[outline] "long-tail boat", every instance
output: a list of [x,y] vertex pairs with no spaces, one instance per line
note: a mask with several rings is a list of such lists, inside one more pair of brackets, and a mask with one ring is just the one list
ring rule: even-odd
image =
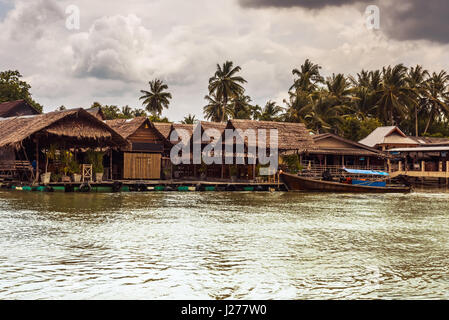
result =
[[[411,186],[387,186],[385,181],[371,181],[363,179],[350,179],[352,178],[343,179],[339,182],[333,181],[328,176],[327,180],[306,177],[285,173],[281,173],[281,178],[289,190],[294,191],[330,192],[353,193],[406,193],[411,191]],[[362,170],[357,170],[343,169],[349,172],[355,172],[366,175],[370,174],[375,175],[389,175],[386,173]]]

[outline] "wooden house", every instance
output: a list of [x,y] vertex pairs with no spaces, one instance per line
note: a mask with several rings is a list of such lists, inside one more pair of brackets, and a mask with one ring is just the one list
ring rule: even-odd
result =
[[[266,130],[266,137],[257,137],[258,142],[265,140],[265,144],[268,152],[271,152],[270,135],[270,130],[277,130],[278,139],[277,140],[277,150],[279,157],[279,163],[282,163],[282,156],[295,154],[299,157],[315,149],[314,141],[309,131],[303,123],[293,123],[268,121],[242,120],[234,119],[228,121],[226,128],[235,130],[238,129],[244,132],[249,129],[256,131],[261,130]],[[248,158],[254,155],[247,154],[248,148],[251,144],[248,139],[244,139],[245,155],[245,165],[237,165],[237,176],[243,178],[254,179],[256,175],[256,165],[248,165]],[[225,177],[231,174],[229,165],[224,165],[223,176]],[[258,164],[260,159],[255,159]]]
[[365,138],[359,141],[359,143],[370,147],[385,151],[392,148],[397,148],[416,147],[420,144],[406,135],[396,126],[388,126],[386,127],[378,127]]
[[316,149],[308,152],[308,154],[303,157],[303,164],[311,163],[311,165],[329,168],[356,167],[362,169],[384,169],[386,162],[385,160],[389,155],[379,150],[341,137],[331,133],[324,133],[322,134],[317,134],[312,136]]
[[136,180],[161,179],[161,162],[169,153],[171,145],[167,139],[155,128],[154,124],[145,117],[137,117],[130,119],[117,119],[103,121],[109,126],[117,132],[130,143],[129,147],[120,149],[120,151],[113,154],[114,163],[112,173],[114,179]]
[[30,115],[36,115],[41,113],[33,107],[24,100],[18,100],[16,101],[12,101],[8,102],[0,103],[0,118],[5,118],[10,117]]
[[5,118],[0,118],[0,175],[14,178],[18,177],[37,180],[40,173],[44,171],[44,150],[48,150],[52,144],[60,150],[70,150],[75,151],[89,148],[94,149],[119,148],[128,146],[128,142],[120,135],[104,123],[83,109],[70,109],[72,110],[57,111],[44,114],[20,116]]

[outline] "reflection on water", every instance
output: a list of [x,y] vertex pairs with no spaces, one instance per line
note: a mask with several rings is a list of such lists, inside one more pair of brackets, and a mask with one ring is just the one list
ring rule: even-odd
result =
[[192,298],[219,299],[232,298],[237,299],[400,298],[449,298],[449,194],[414,193],[406,195],[333,195],[290,193],[179,193],[68,194],[0,191],[0,298],[53,299],[102,299],[119,298],[152,299]]

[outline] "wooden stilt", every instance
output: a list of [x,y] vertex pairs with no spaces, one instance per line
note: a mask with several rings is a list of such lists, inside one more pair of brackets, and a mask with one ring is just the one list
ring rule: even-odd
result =
[[113,180],[112,174],[113,176],[113,170],[112,165],[113,167],[113,162],[112,158],[113,154],[112,147],[110,150],[110,166],[109,175],[111,180]]
[[37,138],[36,139],[36,170],[35,181],[38,182],[39,182],[39,142]]

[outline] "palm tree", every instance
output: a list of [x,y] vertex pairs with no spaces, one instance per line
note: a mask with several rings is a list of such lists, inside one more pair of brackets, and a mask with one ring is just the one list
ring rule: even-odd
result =
[[408,105],[414,105],[415,103],[414,97],[415,95],[414,91],[407,85],[407,69],[402,63],[393,67],[389,66],[382,69],[382,80],[381,87],[377,92],[379,95],[379,99],[377,103],[378,111],[379,116],[385,123],[389,121],[392,126],[400,119],[403,119],[407,117]]
[[425,135],[428,130],[430,125],[436,118],[447,117],[449,113],[449,107],[447,103],[449,96],[448,88],[449,76],[443,69],[439,74],[433,72],[432,76],[426,81],[426,102],[429,116],[424,132]]
[[219,99],[217,97],[215,93],[210,94],[212,95],[206,95],[205,98],[207,101],[207,105],[203,109],[204,115],[205,113],[205,118],[211,121],[218,122],[223,122],[228,120],[228,118],[232,113],[230,106]]
[[330,102],[334,106],[339,106],[343,108],[349,109],[352,102],[354,100],[353,95],[354,89],[350,85],[350,83],[343,74],[336,74],[338,75],[333,74],[332,77],[328,77],[325,83],[327,88],[328,94],[328,98]]
[[123,106],[121,110],[122,117],[127,119],[132,118],[134,117],[133,110],[127,105],[125,106]]
[[309,59],[306,59],[303,65],[301,65],[300,70],[296,68],[292,70],[292,74],[298,77],[294,81],[293,85],[290,88],[290,90],[294,89],[296,91],[301,90],[310,92],[316,90],[318,83],[323,83],[324,81],[323,77],[321,76],[319,71],[322,67],[317,64],[312,63]]
[[147,117],[147,114],[145,110],[141,109],[136,109],[132,111],[133,116],[136,117]]
[[[242,85],[246,80],[240,76],[235,75],[241,70],[241,67],[239,66],[234,67],[232,61],[227,61],[221,66],[217,63],[217,70],[214,75],[214,76],[209,79],[209,97],[214,93],[215,95],[214,100],[218,100],[223,106],[227,106],[230,100],[243,94],[245,90]],[[220,121],[225,121],[225,117],[226,113],[222,111]]]
[[280,114],[284,109],[276,104],[274,101],[269,100],[264,107],[258,120],[267,121],[275,121],[279,120]]
[[149,81],[150,91],[142,90],[140,92],[144,94],[138,99],[144,100],[142,104],[144,105],[147,111],[154,115],[161,115],[163,108],[168,108],[170,101],[168,100],[172,99],[172,95],[169,92],[163,91],[168,89],[168,87],[162,80],[156,79],[155,80]]
[[306,107],[302,111],[303,115],[302,116],[308,128],[313,130],[318,133],[327,132],[331,132],[338,133],[340,127],[343,122],[344,118],[345,107],[336,105],[337,106],[332,106],[327,96],[325,91],[322,91],[313,102]]
[[304,122],[304,116],[306,112],[314,102],[314,100],[317,95],[316,93],[311,93],[304,91],[300,90],[293,92],[289,91],[289,99],[283,101],[286,105],[286,113],[282,116],[284,121],[293,122]]
[[425,102],[424,96],[426,95],[426,79],[429,75],[429,72],[419,65],[415,67],[411,67],[407,75],[407,82],[409,87],[414,91],[415,95],[414,100],[415,98],[415,104],[410,107],[414,107],[413,108],[412,112],[414,112],[415,124],[415,134],[417,138],[419,135],[418,112],[424,108]]
[[183,124],[195,124],[197,121],[196,117],[195,116],[195,115],[188,114],[188,115],[184,117],[184,119],[180,122]]
[[234,98],[233,98],[230,104],[232,118],[237,119],[251,119],[252,113],[253,115],[253,110],[251,104],[250,105],[251,99],[249,96],[244,95],[240,95]]

